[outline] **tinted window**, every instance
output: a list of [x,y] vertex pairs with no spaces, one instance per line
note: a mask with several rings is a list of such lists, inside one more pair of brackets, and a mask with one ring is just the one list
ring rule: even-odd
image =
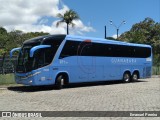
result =
[[107,44],[86,42],[74,41],[70,41],[68,40],[65,45],[60,55],[60,58],[72,56],[90,56],[107,57],[129,57],[142,58],[146,58],[151,56],[151,48],[144,47],[130,46],[121,45]]
[[79,53],[77,53],[78,46],[80,43],[81,42],[71,41],[67,41],[62,50],[61,55],[60,53],[60,58],[62,58],[71,56],[75,56]]

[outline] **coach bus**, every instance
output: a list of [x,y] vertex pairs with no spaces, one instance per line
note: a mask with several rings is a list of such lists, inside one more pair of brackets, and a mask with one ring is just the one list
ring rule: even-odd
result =
[[65,85],[70,83],[89,82],[103,81],[122,80],[125,82],[137,81],[139,79],[150,78],[152,73],[152,49],[150,45],[140,44],[136,44],[118,41],[102,39],[100,38],[85,37],[69,35],[46,35],[48,36],[43,36],[27,40],[23,44],[23,46],[19,48],[15,48],[10,51],[10,56],[12,57],[13,52],[18,50],[19,54],[16,67],[15,75],[15,79],[16,83],[21,84],[34,86],[47,85],[56,85],[60,89]]

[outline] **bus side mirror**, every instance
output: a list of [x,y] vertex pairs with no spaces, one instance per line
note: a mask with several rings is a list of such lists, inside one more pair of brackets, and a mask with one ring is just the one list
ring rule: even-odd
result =
[[10,58],[12,58],[13,53],[16,51],[20,51],[21,49],[21,47],[17,48],[13,48],[10,52]]
[[36,50],[44,48],[48,48],[52,46],[50,45],[39,45],[37,46],[33,46],[35,47],[31,48],[30,53],[30,57],[34,57],[33,56]]

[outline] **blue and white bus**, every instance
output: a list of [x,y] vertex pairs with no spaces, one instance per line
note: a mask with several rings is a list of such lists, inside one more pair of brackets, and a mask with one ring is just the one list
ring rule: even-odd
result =
[[87,82],[102,81],[123,80],[125,82],[135,81],[139,79],[151,77],[152,71],[152,49],[150,45],[140,44],[136,44],[111,40],[108,40],[99,38],[85,37],[69,35],[50,35],[46,36],[43,36],[24,41],[22,48],[15,48],[10,51],[10,56],[12,57],[13,52],[19,50],[19,54],[17,63],[16,68],[15,77],[16,83],[21,84],[34,86],[45,85],[49,85],[56,84],[60,89],[64,85],[71,83]]

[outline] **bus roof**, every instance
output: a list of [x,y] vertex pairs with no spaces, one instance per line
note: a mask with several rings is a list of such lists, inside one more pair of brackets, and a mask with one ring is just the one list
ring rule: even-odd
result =
[[57,35],[48,35],[37,37],[24,41],[24,44],[29,43],[31,43],[36,41],[38,41],[36,42],[41,41],[46,38],[53,37],[62,37],[62,39],[71,40],[78,41],[91,40],[93,42],[101,43],[116,44],[122,45],[133,46],[146,47],[150,47],[151,49],[151,46],[150,45],[142,44],[131,43],[120,41],[106,39],[102,38],[88,37],[83,36],[69,35],[59,34],[55,34]]
[[148,47],[152,47],[150,45],[142,44],[131,43],[119,41],[106,39],[100,38],[90,37],[80,36],[70,35],[66,35],[66,38],[65,39],[77,41],[91,40],[93,42],[101,43],[116,44],[124,45],[131,46]]
[[40,42],[47,38],[56,37],[54,38],[61,37],[63,39],[67,36],[63,34],[57,34],[55,35],[46,35],[32,38],[27,40],[22,43],[24,44],[28,43],[26,44],[30,43],[37,42],[39,41]]

